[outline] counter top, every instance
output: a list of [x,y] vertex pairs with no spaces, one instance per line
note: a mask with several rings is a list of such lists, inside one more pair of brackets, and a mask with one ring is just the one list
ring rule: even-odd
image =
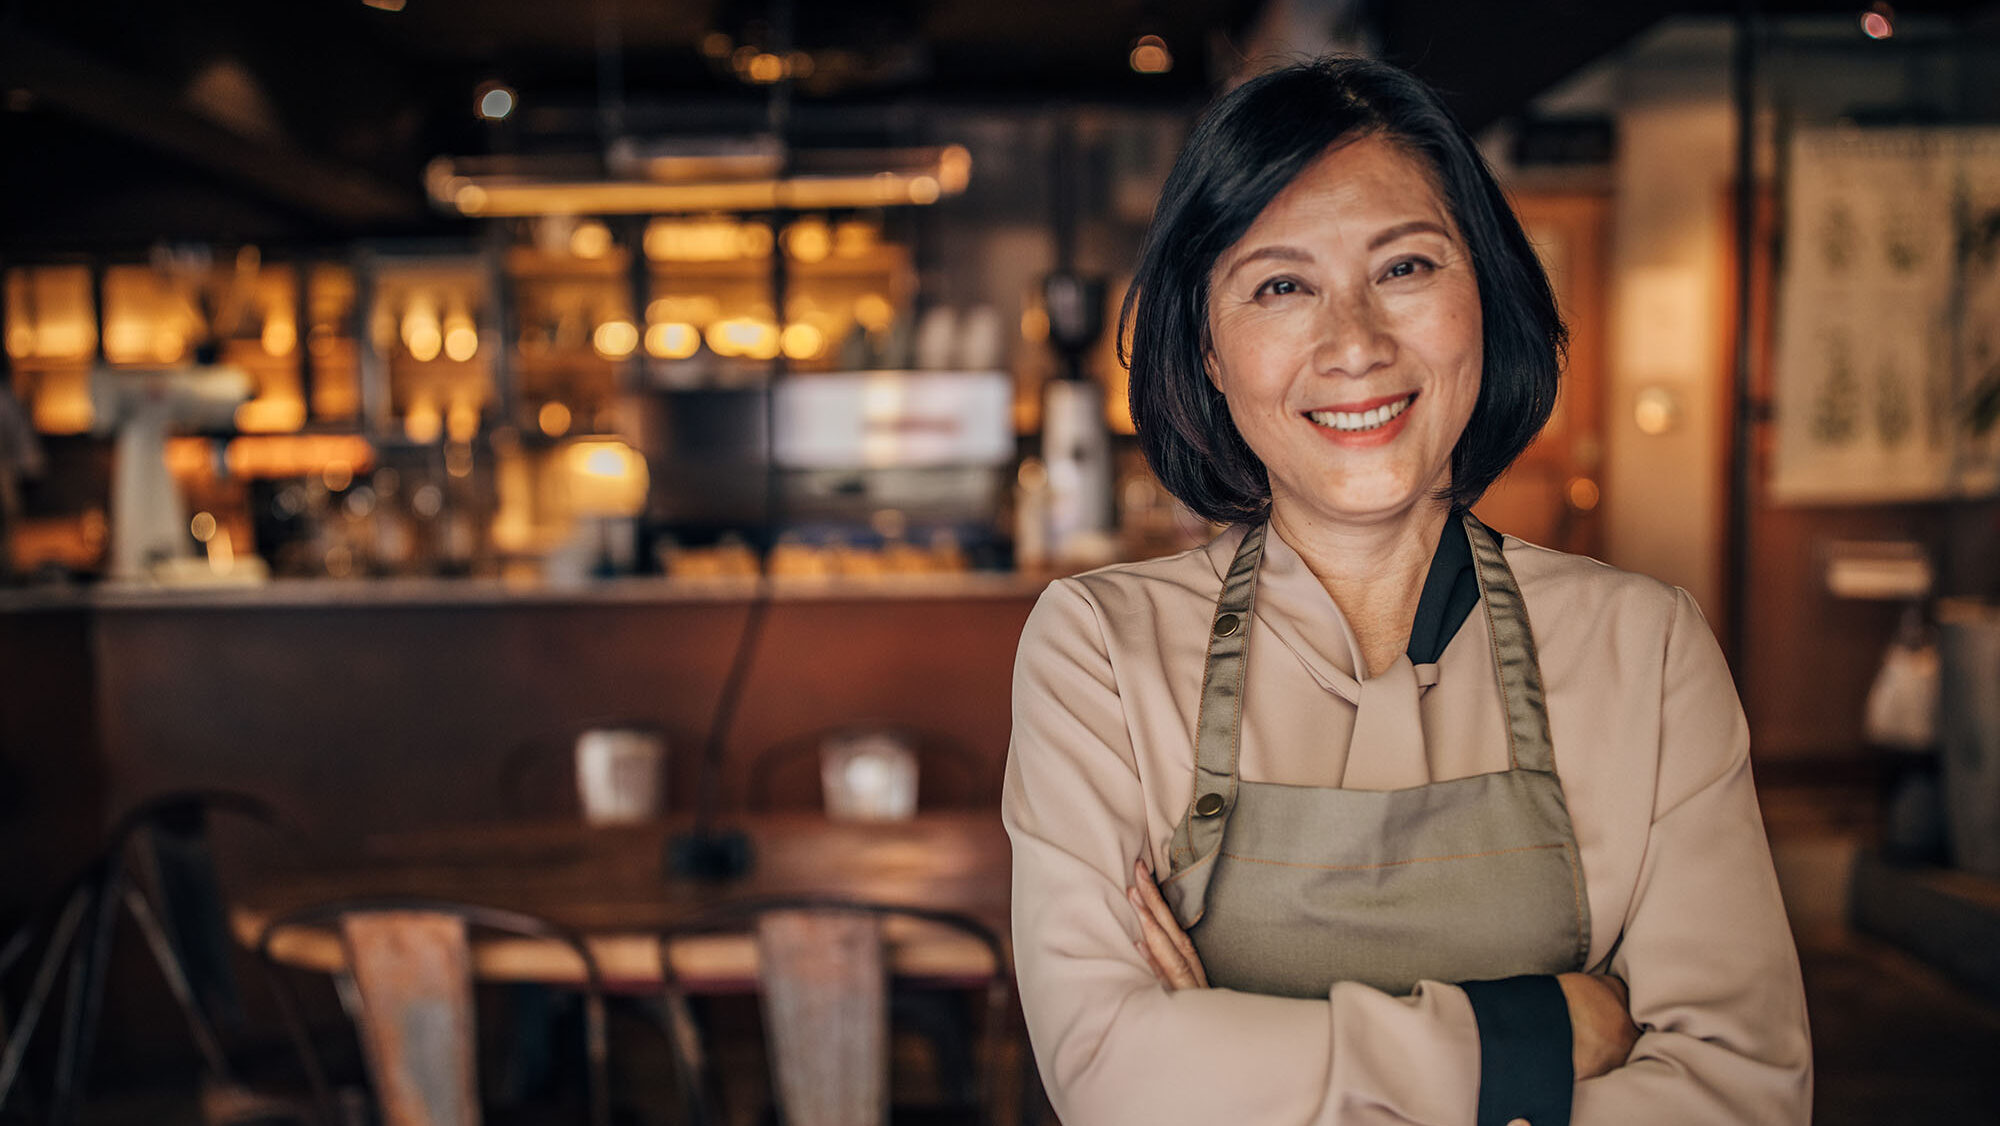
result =
[[776,602],[849,601],[905,601],[1033,598],[1056,576],[1052,573],[970,572],[861,577],[694,579],[639,577],[595,580],[572,584],[492,579],[409,578],[368,580],[282,579],[254,585],[206,585],[100,584],[0,589],[0,613],[73,610],[320,609],[391,607],[465,607],[499,605],[602,605],[747,602],[762,592]]

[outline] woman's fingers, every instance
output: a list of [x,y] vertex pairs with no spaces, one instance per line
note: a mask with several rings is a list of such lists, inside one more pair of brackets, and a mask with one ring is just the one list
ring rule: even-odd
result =
[[1131,893],[1134,907],[1140,911],[1141,944],[1145,949],[1155,973],[1172,990],[1199,988],[1199,983],[1171,941],[1139,903],[1136,893]]
[[1172,989],[1207,988],[1207,981],[1198,956],[1161,897],[1142,861],[1135,865],[1135,884],[1127,890],[1127,898],[1134,908],[1141,930],[1141,945],[1157,975]]
[[1198,953],[1161,895],[1145,861],[1141,859],[1135,863],[1135,887],[1144,905],[1188,966],[1199,987],[1207,988],[1206,977]]

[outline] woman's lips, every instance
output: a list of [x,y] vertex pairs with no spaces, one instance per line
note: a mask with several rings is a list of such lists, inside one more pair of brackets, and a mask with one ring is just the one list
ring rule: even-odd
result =
[[1355,446],[1379,445],[1390,441],[1406,427],[1409,413],[1418,397],[1417,391],[1304,411],[1305,416],[1321,434],[1342,445]]

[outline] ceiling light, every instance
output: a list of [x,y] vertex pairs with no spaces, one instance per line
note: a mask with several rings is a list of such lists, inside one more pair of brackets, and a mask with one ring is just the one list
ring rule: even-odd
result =
[[468,216],[513,217],[550,214],[587,215],[789,210],[811,211],[929,204],[964,191],[969,180],[970,157],[961,146],[940,148],[856,151],[804,150],[793,154],[791,175],[705,175],[689,179],[661,179],[650,176],[591,177],[575,168],[520,158],[437,158],[426,172],[426,187],[433,201]]

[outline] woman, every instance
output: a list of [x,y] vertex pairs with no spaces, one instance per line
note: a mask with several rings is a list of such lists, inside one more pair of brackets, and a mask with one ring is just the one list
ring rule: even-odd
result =
[[1400,70],[1339,58],[1290,67],[1245,83],[1203,117],[1166,184],[1127,308],[1134,416],[1154,471],[1194,511],[1234,527],[1203,549],[1056,582],[1037,604],[1021,639],[1003,813],[1015,846],[1015,952],[1028,1025],[1052,1101],[1070,1126],[1134,1123],[1805,1123],[1810,1111],[1810,1058],[1801,983],[1750,780],[1746,728],[1722,656],[1689,596],[1674,587],[1490,533],[1466,512],[1548,419],[1564,337],[1547,281],[1490,173],[1434,94]]

